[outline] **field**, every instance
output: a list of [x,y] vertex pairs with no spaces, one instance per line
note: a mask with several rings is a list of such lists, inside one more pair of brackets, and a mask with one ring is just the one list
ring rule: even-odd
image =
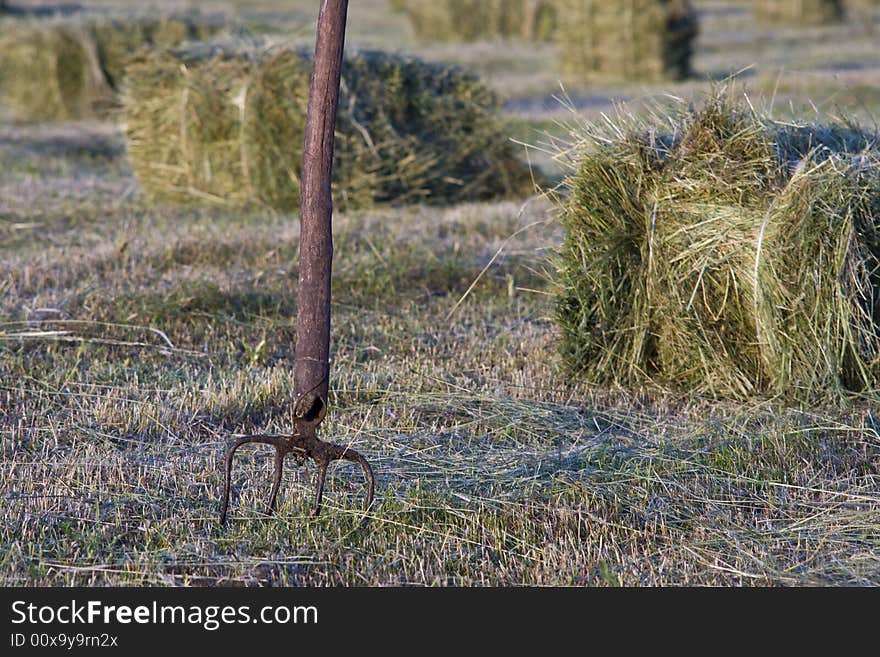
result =
[[[250,447],[236,463],[230,520],[219,527],[223,450],[234,433],[283,432],[291,427],[298,217],[265,212],[152,206],[145,201],[127,160],[122,130],[114,123],[25,124],[3,118],[0,137],[0,585],[879,585],[880,581],[880,422],[874,397],[806,409],[763,399],[739,405],[660,390],[598,390],[567,380],[557,359],[553,315],[553,255],[563,235],[549,200],[362,211],[335,215],[331,408],[320,435],[366,454],[377,473],[377,503],[366,526],[360,525],[361,474],[348,466],[331,467],[324,514],[310,519],[314,468],[287,469],[277,515],[263,515],[273,465],[268,453]],[[349,44],[404,50],[475,70],[505,97],[517,140],[535,145],[527,155],[553,179],[566,171],[552,153],[567,142],[571,125],[618,112],[618,101],[635,113],[670,96],[691,99],[733,73],[752,97],[783,116],[843,115],[870,127],[880,115],[880,58],[874,33],[863,22],[803,30],[755,28],[744,2],[697,2],[702,21],[692,81],[654,85],[559,83],[551,44],[419,44],[382,0],[356,0],[350,9]],[[309,42],[317,2],[267,0],[221,4],[256,28],[270,24]],[[121,6],[125,2],[82,2],[88,7]]]

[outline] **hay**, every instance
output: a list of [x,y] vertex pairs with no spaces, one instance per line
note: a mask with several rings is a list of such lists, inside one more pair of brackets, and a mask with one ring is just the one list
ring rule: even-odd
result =
[[844,17],[844,0],[756,0],[754,7],[754,14],[757,21],[769,24],[820,25],[841,21]]
[[[283,47],[262,51],[222,52],[206,58],[183,52],[145,57],[130,67],[125,100],[130,159],[147,195],[155,201],[241,205],[255,203],[282,211],[298,210],[300,165],[310,70],[309,56]],[[530,193],[533,186],[529,170],[516,157],[517,148],[505,137],[496,97],[475,78],[456,69],[376,52],[363,52],[345,57],[337,126],[334,193],[337,206],[351,208],[381,203],[448,203]]]
[[874,23],[880,20],[880,0],[848,0],[845,7],[847,16],[849,19],[862,25],[868,29],[873,29]]
[[393,10],[406,14],[418,39],[436,41],[475,41],[483,39],[496,39],[538,41],[549,41],[556,30],[557,15],[556,6],[558,0],[395,0],[392,4]]
[[22,27],[5,31],[0,39],[0,86],[5,104],[20,117],[41,120],[90,118],[104,113],[112,101],[112,92],[102,72],[95,45],[89,34],[81,28],[54,24],[49,30],[41,27]]
[[613,135],[596,136],[568,183],[572,194],[559,206],[567,234],[559,259],[559,292],[557,310],[562,358],[569,370],[600,386],[660,385],[717,397],[770,395],[809,400],[836,392],[876,390],[880,381],[880,148],[875,137],[850,127],[776,124],[718,95],[697,111],[681,112],[672,134],[661,135],[647,126],[622,128]]
[[143,49],[171,47],[215,33],[223,27],[222,19],[195,14],[184,14],[177,16],[137,16],[124,19],[108,18],[85,20],[54,20],[42,22],[26,21],[10,23],[0,37],[0,78],[4,103],[22,118],[37,120],[85,119],[105,116],[116,106],[116,93],[122,82],[125,64],[129,57]]
[[557,0],[559,15],[565,18],[559,21],[557,33],[560,66],[564,73],[577,77],[590,79],[600,77],[653,81],[665,79],[682,79],[690,75],[693,46],[698,30],[696,13],[688,0],[621,0],[615,3],[604,0]]
[[102,66],[111,85],[117,89],[121,86],[127,59],[142,50],[153,48],[166,49],[178,46],[189,41],[201,41],[214,36],[225,27],[225,20],[221,15],[213,16],[191,13],[178,15],[162,16],[147,15],[124,18],[111,18],[90,23],[88,28],[95,41]]

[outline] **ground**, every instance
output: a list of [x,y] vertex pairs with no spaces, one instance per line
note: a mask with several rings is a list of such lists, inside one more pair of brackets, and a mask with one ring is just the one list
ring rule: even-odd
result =
[[[120,127],[114,123],[31,125],[7,121],[0,126],[0,554],[0,583],[7,585],[191,584],[196,585],[309,584],[880,585],[880,438],[875,402],[854,400],[826,408],[797,408],[762,400],[737,405],[661,390],[596,390],[570,380],[559,368],[552,317],[554,248],[562,237],[550,201],[544,198],[442,209],[419,207],[343,214],[335,218],[331,411],[321,435],[364,452],[377,472],[377,503],[366,526],[360,525],[362,479],[356,467],[334,466],[322,517],[309,519],[314,468],[287,471],[277,515],[264,516],[272,459],[262,449],[248,449],[236,464],[230,522],[218,526],[224,447],[234,433],[290,430],[298,225],[295,217],[263,212],[150,206],[130,170]],[[689,98],[735,70],[756,97],[796,115],[841,111],[866,124],[880,114],[880,57],[863,23],[807,31],[756,32],[742,2],[702,2],[704,21],[695,63],[699,78],[685,83],[644,86],[564,82],[571,104],[588,120],[615,111],[614,99],[628,101],[631,112],[668,94]],[[377,0],[352,2],[350,43],[401,49],[474,68],[502,93],[518,139],[538,145],[567,135],[557,121],[575,116],[551,98],[560,89],[550,46],[416,44],[406,26]],[[281,17],[308,39],[315,4],[240,2],[254,24]],[[561,173],[548,153],[533,156],[551,175]]]

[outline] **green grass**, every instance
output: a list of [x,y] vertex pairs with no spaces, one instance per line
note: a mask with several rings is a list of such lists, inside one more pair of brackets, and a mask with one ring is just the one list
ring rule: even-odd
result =
[[[547,261],[563,237],[546,201],[406,209],[338,215],[335,236],[331,411],[321,435],[364,452],[378,472],[377,503],[367,528],[360,528],[361,476],[355,467],[331,469],[324,514],[309,518],[314,468],[287,471],[277,516],[262,515],[270,483],[271,457],[258,449],[244,450],[234,472],[231,516],[225,529],[218,526],[224,450],[233,433],[290,430],[298,231],[296,217],[147,206],[126,161],[120,129],[109,124],[11,125],[0,125],[0,583],[5,585],[262,584],[880,585],[880,437],[875,403],[819,408],[714,403],[658,390],[596,390],[570,383],[557,362]],[[497,68],[490,80],[511,99],[543,99],[557,88],[547,52],[537,48],[514,73]],[[352,41],[364,36],[387,43],[398,26],[374,13],[378,1],[352,3]],[[471,44],[454,53],[448,46],[419,46],[418,51],[489,68],[518,48]],[[702,81],[678,86],[581,90],[596,99],[696,93]],[[819,72],[809,94],[818,101],[859,87]],[[543,129],[567,112],[511,108],[514,118]],[[719,33],[742,18],[738,11],[711,15]],[[588,116],[613,109],[611,102],[581,103]],[[252,13],[278,11],[277,0],[247,4]],[[699,64],[728,58],[703,50],[698,53]],[[858,75],[869,90],[877,72],[869,68]],[[784,92],[807,104],[794,86]]]

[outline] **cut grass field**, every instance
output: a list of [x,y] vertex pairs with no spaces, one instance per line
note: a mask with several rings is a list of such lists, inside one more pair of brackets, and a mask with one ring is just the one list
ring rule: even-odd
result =
[[[277,515],[262,515],[270,484],[271,454],[250,448],[236,464],[230,521],[218,527],[224,447],[234,433],[283,432],[290,427],[298,228],[295,216],[149,206],[129,168],[120,129],[108,124],[6,125],[0,135],[0,585],[278,585],[491,584],[664,585],[880,585],[880,422],[873,399],[819,408],[711,402],[658,390],[593,390],[566,380],[556,356],[550,257],[563,237],[547,201],[466,205],[444,210],[419,207],[337,215],[335,222],[331,411],[321,436],[355,447],[372,461],[377,473],[377,502],[367,527],[360,527],[361,476],[356,467],[333,467],[322,517],[309,518],[314,468],[287,471]],[[850,84],[823,77],[814,99],[853,93]],[[521,120],[551,122],[556,111],[540,111]],[[868,85],[878,72],[869,66],[860,77]]]
[[[378,472],[378,504],[366,529],[357,527],[361,477],[356,470],[333,469],[325,515],[309,519],[312,469],[288,474],[278,516],[262,516],[272,459],[255,449],[235,469],[232,517],[224,530],[218,526],[223,447],[233,432],[285,431],[291,424],[297,224],[292,218],[146,208],[136,195],[116,137],[80,126],[75,133],[62,128],[16,129],[3,135],[2,322],[0,329],[0,467],[2,583],[12,584],[880,584],[880,442],[871,408],[804,410],[711,404],[662,394],[600,393],[570,385],[560,375],[554,350],[545,257],[561,237],[543,201],[343,215],[336,219],[332,412],[323,434],[368,454]],[[95,177],[89,195],[64,194]]]

